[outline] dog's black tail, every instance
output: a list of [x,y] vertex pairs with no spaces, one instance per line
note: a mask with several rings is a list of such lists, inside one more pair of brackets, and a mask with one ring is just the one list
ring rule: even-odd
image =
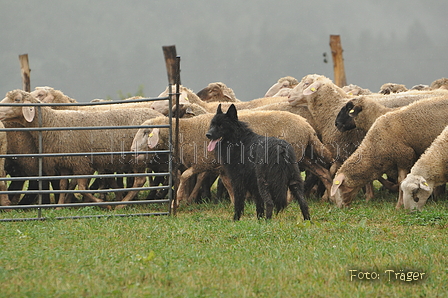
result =
[[310,220],[310,217],[308,205],[303,195],[303,188],[301,184],[295,184],[289,185],[289,189],[294,198],[298,203],[300,207],[304,220]]

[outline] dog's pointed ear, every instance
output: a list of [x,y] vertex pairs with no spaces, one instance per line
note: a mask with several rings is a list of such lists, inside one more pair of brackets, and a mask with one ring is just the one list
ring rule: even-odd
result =
[[237,120],[238,120],[236,107],[235,106],[234,104],[231,104],[227,111],[226,115],[227,115],[231,118],[233,118]]
[[223,113],[221,108],[221,104],[219,104],[217,110],[216,114],[222,114]]

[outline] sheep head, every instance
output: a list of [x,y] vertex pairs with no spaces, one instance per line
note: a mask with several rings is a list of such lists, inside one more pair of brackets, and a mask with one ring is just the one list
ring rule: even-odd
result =
[[404,92],[408,90],[405,86],[406,85],[391,83],[386,83],[381,86],[380,89],[379,93],[384,95],[394,93]]
[[[290,76],[280,78],[277,83],[270,87],[268,91],[266,92],[265,97],[274,97],[283,96],[278,93],[283,89],[291,89],[298,85],[299,83],[296,79]],[[283,94],[288,90],[283,90],[282,94]],[[288,94],[286,96],[290,94],[288,92]]]
[[202,100],[206,102],[235,102],[239,101],[236,98],[233,90],[225,85],[224,83],[220,82],[214,82],[216,83],[211,83],[206,87],[199,91],[196,95]]
[[338,114],[335,121],[335,124],[339,131],[343,132],[346,131],[351,130],[356,128],[356,124],[355,119],[362,110],[362,105],[358,104],[363,100],[359,98],[354,98],[346,103],[341,109]]
[[[0,121],[10,121],[15,120],[21,122],[22,119],[24,119],[28,122],[32,122],[34,118],[35,112],[34,107],[30,106],[0,106]],[[0,103],[16,104],[37,103],[41,103],[37,99],[27,92],[22,90],[16,89],[7,93],[5,98]]]
[[309,75],[305,76],[297,86],[293,88],[288,97],[288,100],[291,105],[305,105],[309,104],[313,94],[317,93],[319,89],[323,89],[327,85],[331,86],[335,86],[332,81],[324,76],[313,74],[315,75]]
[[[135,152],[136,158],[140,161],[146,158],[145,154],[138,153],[140,152],[145,152],[151,149],[154,149],[159,143],[160,128],[154,128],[144,127],[139,129],[134,137],[131,147],[131,151]],[[154,124],[151,120],[146,120],[141,126],[146,126]]]
[[339,208],[348,207],[358,192],[360,188],[358,187],[352,187],[348,185],[347,179],[344,173],[338,173],[335,177],[331,188],[331,192],[330,196],[331,196],[333,200]]
[[404,208],[411,211],[415,211],[416,210],[421,211],[427,200],[431,194],[434,186],[427,182],[422,176],[416,175],[409,173],[405,179],[401,182],[400,187],[403,192],[403,198]]
[[39,100],[44,103],[76,103],[77,101],[64,94],[63,92],[59,90],[55,90],[55,89],[51,87],[46,86],[44,87],[35,87],[35,90],[31,92],[32,95]]

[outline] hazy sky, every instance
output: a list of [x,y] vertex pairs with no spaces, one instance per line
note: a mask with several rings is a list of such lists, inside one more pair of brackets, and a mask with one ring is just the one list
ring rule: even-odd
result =
[[[277,1],[234,0],[224,1],[168,1],[108,0],[86,1],[22,0],[18,1],[0,0],[0,18],[2,23],[0,31],[0,93],[4,94],[13,89],[22,88],[18,54],[28,53],[31,70],[31,86],[51,86],[80,101],[89,101],[94,98],[118,97],[118,92],[135,93],[142,85],[146,96],[156,96],[167,87],[167,79],[162,49],[163,45],[175,45],[181,60],[181,79],[183,84],[197,92],[211,82],[221,81],[233,88],[238,99],[247,100],[261,97],[278,78],[289,75],[300,79],[307,74],[316,73],[333,78],[333,70],[328,38],[332,33],[341,35],[347,81],[375,91],[385,82],[401,83],[411,87],[416,84],[429,84],[436,79],[448,76],[448,24],[446,17],[448,1],[434,0],[381,0],[353,1],[349,0]],[[323,52],[329,56],[328,63],[323,62]]]

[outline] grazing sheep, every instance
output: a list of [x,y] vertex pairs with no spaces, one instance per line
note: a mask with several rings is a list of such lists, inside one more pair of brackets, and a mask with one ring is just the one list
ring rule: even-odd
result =
[[[0,132],[0,154],[2,155],[6,155],[7,153],[7,136],[5,131],[1,131],[3,132]],[[7,194],[0,194],[0,206],[7,206],[11,205],[11,201],[9,199]],[[5,165],[5,158],[0,158],[0,175],[1,179],[6,177],[5,169],[4,171]],[[4,181],[0,181],[0,191],[6,191],[7,189],[6,182]],[[5,128],[2,122],[0,122],[0,128]]]
[[[336,202],[339,207],[348,206],[360,188],[370,181],[377,179],[384,173],[396,170],[398,174],[398,184],[404,179],[417,159],[448,124],[448,96],[435,98],[423,99],[395,111],[389,112],[379,117],[368,131],[360,146],[344,163],[339,169],[334,179],[331,194],[335,196]],[[396,208],[401,207],[403,201],[401,191]]]
[[289,93],[291,89],[295,87],[299,83],[298,80],[293,77],[289,76],[279,78],[278,82],[269,88],[264,97],[281,97],[288,96]]
[[216,82],[214,83],[210,83],[209,85],[198,92],[196,94],[199,98],[205,102],[241,102],[235,96],[234,91],[221,82]]
[[[305,119],[297,115],[282,111],[242,111],[238,114],[241,120],[247,122],[256,133],[268,136],[274,136],[285,140],[293,145],[301,167],[306,168],[321,179],[324,184],[329,189],[328,181],[331,177],[325,168],[310,158],[312,154],[316,156],[322,161],[327,163],[332,162],[330,154],[317,137],[315,132]],[[214,114],[206,114],[187,119],[180,119],[180,150],[179,154],[181,163],[188,169],[180,176],[180,183],[178,191],[178,200],[187,199],[184,186],[193,175],[208,171],[217,171],[219,164],[213,154],[207,153],[207,145],[208,141],[205,136],[210,122]],[[155,148],[157,144],[162,148],[168,148],[168,134],[167,129],[143,128],[136,133],[133,143],[132,152],[147,151],[148,147]],[[144,125],[158,125],[167,123],[167,119],[161,117],[144,122]],[[189,202],[196,194],[191,194],[187,201]],[[138,158],[143,159],[144,155],[140,154]]]
[[400,187],[403,192],[403,198],[404,208],[410,210],[417,210],[421,211],[427,200],[436,186],[443,185],[448,181],[448,125],[437,138],[431,144],[412,167],[410,172],[402,182]]
[[387,94],[403,92],[408,91],[408,89],[404,86],[406,85],[400,84],[390,83],[386,83],[381,86],[379,93],[382,94],[386,95]]
[[[100,173],[129,172],[134,171],[142,172],[147,166],[143,164],[138,164],[131,156],[111,155],[89,155],[90,152],[116,152],[130,147],[135,130],[131,129],[107,130],[82,130],[46,131],[42,132],[43,140],[43,153],[57,153],[86,152],[86,156],[54,157],[47,157],[43,159],[44,174],[52,176],[61,175],[86,175],[93,174],[96,170]],[[152,109],[128,109],[91,112],[67,110],[54,110],[48,107],[43,106],[39,109],[42,113],[42,127],[93,126],[110,126],[137,125],[145,120],[161,115]],[[35,107],[3,106],[0,109],[0,120],[20,123],[23,127],[38,127],[38,120],[35,116]],[[31,94],[21,90],[14,90],[7,93],[1,103],[40,103]],[[77,179],[79,190],[87,190],[87,179]],[[134,178],[134,187],[141,187],[146,181],[145,177]],[[84,196],[91,201],[99,202],[103,200],[97,198],[90,193],[85,193]],[[123,200],[131,200],[138,191],[130,191]],[[39,143],[37,133],[32,130],[31,134],[35,144]],[[61,194],[58,201],[61,205],[65,200],[65,194]],[[61,180],[61,191],[66,189],[65,181]]]

